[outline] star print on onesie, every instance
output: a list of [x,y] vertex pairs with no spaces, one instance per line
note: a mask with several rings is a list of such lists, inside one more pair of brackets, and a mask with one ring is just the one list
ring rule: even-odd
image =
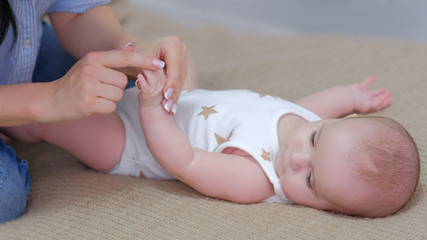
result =
[[217,141],[218,146],[219,146],[224,143],[230,141],[230,139],[232,136],[234,129],[230,132],[230,133],[226,139],[225,139],[216,133],[214,134]]
[[271,161],[270,154],[270,152],[268,152],[263,148],[262,147],[262,152],[261,157],[266,161]]
[[[193,148],[198,148],[213,152],[221,152],[227,148],[235,148],[245,152],[255,159],[268,177],[275,191],[275,195],[265,200],[269,202],[289,202],[284,195],[277,175],[274,169],[273,164],[279,145],[277,127],[280,117],[286,114],[294,114],[310,121],[321,120],[318,116],[306,109],[280,98],[267,95],[262,95],[246,90],[229,90],[215,91],[199,89],[188,91],[182,91],[178,104],[179,108],[174,116],[174,121],[183,133],[187,137]],[[147,147],[139,118],[138,88],[125,90],[123,99],[117,103],[117,111],[123,122],[126,132],[125,146],[120,163],[109,173],[138,176],[153,179],[168,179],[172,178],[160,165],[154,158]]]
[[174,117],[175,121],[178,126],[188,138],[193,147],[207,150],[213,152],[221,152],[225,149],[230,147],[239,149],[247,153],[258,162],[268,177],[274,188],[276,193],[276,197],[274,201],[288,202],[282,191],[279,180],[273,166],[273,160],[279,148],[277,129],[277,125],[281,116],[288,113],[292,113],[311,121],[320,119],[317,115],[297,105],[279,98],[267,95],[263,95],[246,90],[232,90],[214,91],[199,89],[188,92],[183,92],[178,103],[179,109],[177,113]]
[[196,115],[198,116],[203,115],[206,121],[208,119],[211,114],[219,113],[214,109],[215,105],[213,105],[209,107],[202,106],[200,107],[204,110],[202,111],[201,112]]

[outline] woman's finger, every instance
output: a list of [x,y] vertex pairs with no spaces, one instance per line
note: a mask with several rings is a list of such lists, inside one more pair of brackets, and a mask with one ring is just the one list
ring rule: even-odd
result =
[[108,68],[121,68],[130,67],[141,68],[149,70],[157,70],[164,67],[164,62],[160,60],[150,56],[146,56],[135,52],[118,50],[109,50],[111,51],[99,52],[92,52],[87,54],[83,59],[89,63],[101,65]]
[[128,78],[127,77],[124,73],[120,72],[119,71],[104,67],[99,67],[96,76],[96,78],[100,83],[114,86],[123,90],[126,86],[128,82]]
[[180,42],[178,38],[174,38],[169,40],[161,50],[165,52],[160,54],[164,54],[164,58],[167,64],[166,69],[166,74],[167,80],[163,89],[164,95],[170,88],[174,89],[175,94],[171,95],[174,102],[177,102],[178,98],[176,93],[180,92],[184,81],[186,76],[187,64],[187,51],[185,45]]
[[100,99],[101,98],[111,101],[116,102],[122,99],[123,95],[123,89],[111,85],[105,84],[100,84],[97,88],[97,95]]

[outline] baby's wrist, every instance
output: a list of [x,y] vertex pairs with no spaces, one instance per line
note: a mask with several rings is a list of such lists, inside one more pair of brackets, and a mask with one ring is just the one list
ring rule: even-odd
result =
[[154,109],[158,108],[163,109],[162,105],[159,103],[157,104],[140,104],[140,110],[144,110],[145,111]]

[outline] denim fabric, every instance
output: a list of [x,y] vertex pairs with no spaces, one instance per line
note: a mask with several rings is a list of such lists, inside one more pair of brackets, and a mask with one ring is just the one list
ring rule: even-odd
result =
[[0,139],[0,223],[18,218],[24,213],[26,206],[27,199],[30,189],[30,179],[27,162],[16,157],[15,152],[12,148],[6,145],[3,140]]
[[[18,218],[24,213],[30,188],[30,179],[27,162],[16,157],[14,150],[8,146],[0,139],[0,223]],[[62,48],[57,39],[53,28],[49,25],[43,22],[43,33],[40,51],[38,56],[33,74],[33,82],[46,82],[55,80],[63,76],[77,60],[71,56]]]
[[44,22],[42,23],[43,31],[42,40],[33,75],[33,82],[49,82],[60,78],[75,64],[77,60],[66,52],[62,47],[57,39],[54,31],[52,26]]

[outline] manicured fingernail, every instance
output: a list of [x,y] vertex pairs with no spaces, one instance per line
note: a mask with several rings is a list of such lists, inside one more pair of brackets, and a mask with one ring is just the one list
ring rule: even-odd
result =
[[135,86],[136,85],[139,90],[140,88],[138,84],[138,78],[135,82]]
[[171,111],[174,113],[172,114],[176,114],[177,108],[177,104],[173,104]]
[[173,101],[171,100],[169,100],[165,103],[164,108],[167,112],[170,112],[173,106]]
[[134,48],[134,44],[131,42],[130,42],[126,44],[122,47],[120,48],[123,49],[124,49],[128,47],[132,47],[132,50]]
[[157,67],[162,69],[163,67],[164,69],[165,63],[163,61],[156,59],[153,60],[153,65]]
[[168,100],[169,100],[172,95],[174,91],[174,89],[173,88],[169,88],[169,90],[168,88],[164,95],[164,98]]

